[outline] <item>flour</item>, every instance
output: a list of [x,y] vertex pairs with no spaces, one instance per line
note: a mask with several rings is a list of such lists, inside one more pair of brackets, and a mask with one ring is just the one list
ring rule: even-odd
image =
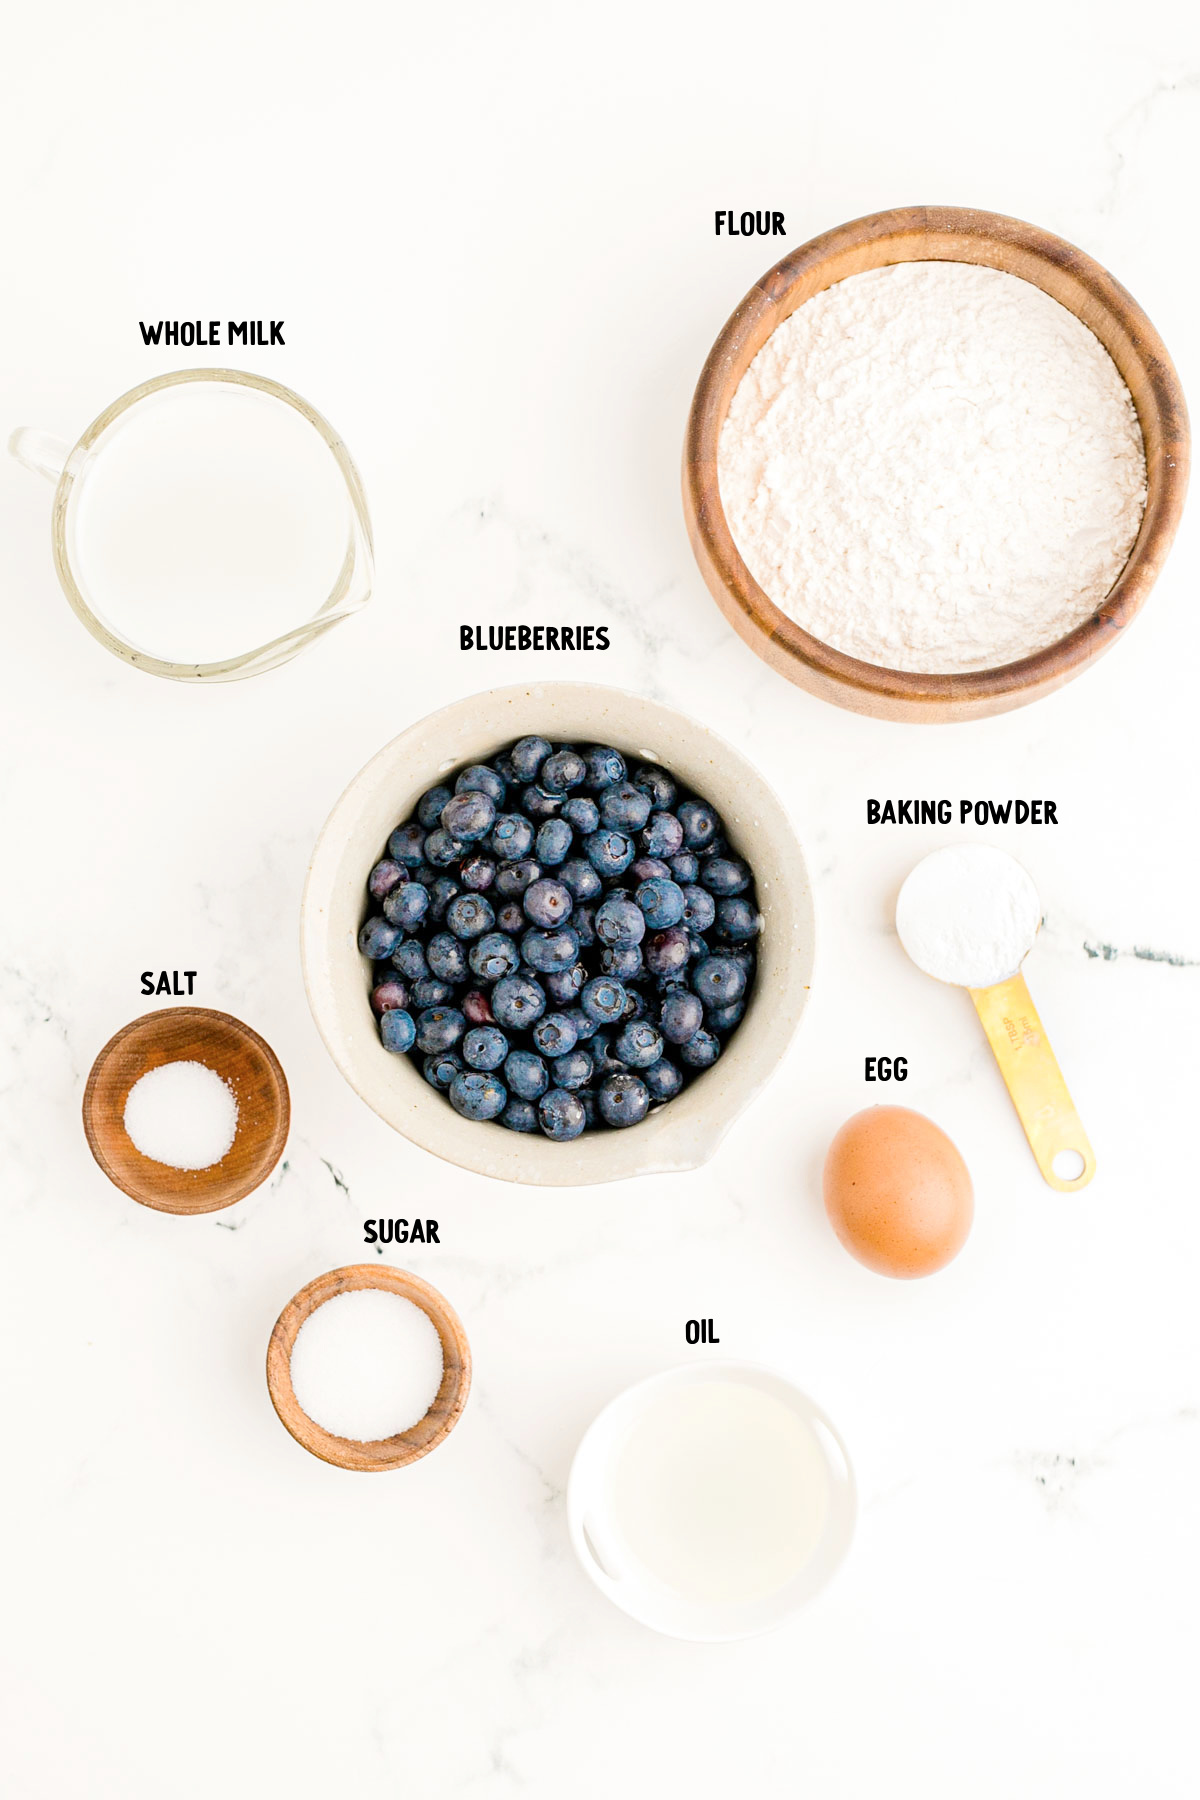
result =
[[937,262],[895,264],[853,276],[809,300],[775,330],[742,378],[721,433],[718,472],[723,507],[743,560],[769,597],[814,637],[861,660],[898,669],[948,673],[1003,665],[1056,641],[1092,614],[1122,570],[1138,531],[1146,497],[1144,446],[1130,395],[1105,348],[1073,314],[1028,282],[988,267]]
[[1041,903],[1032,879],[1017,859],[993,847],[972,844],[948,847],[926,856],[909,874],[896,901],[896,926],[902,945],[914,963],[926,973],[950,984],[986,989],[1016,974],[1034,941],[1041,919]]

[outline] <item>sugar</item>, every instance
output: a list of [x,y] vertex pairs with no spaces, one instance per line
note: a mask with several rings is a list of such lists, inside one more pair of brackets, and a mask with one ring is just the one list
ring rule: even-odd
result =
[[423,1310],[400,1295],[378,1289],[358,1289],[339,1295],[318,1307],[301,1326],[291,1353],[291,1379],[298,1403],[311,1420],[334,1435],[364,1443],[400,1434],[424,1417],[436,1397],[443,1375],[442,1344],[435,1325]]
[[200,1170],[220,1162],[230,1150],[237,1132],[238,1105],[231,1087],[209,1067],[197,1061],[177,1060],[148,1071],[130,1089],[123,1114],[125,1130],[136,1148],[150,1160],[181,1170]]

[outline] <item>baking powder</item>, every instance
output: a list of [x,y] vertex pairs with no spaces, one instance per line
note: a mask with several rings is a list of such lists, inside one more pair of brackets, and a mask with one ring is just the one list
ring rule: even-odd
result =
[[1122,570],[1138,531],[1146,497],[1145,449],[1131,397],[1106,349],[1073,314],[1029,282],[993,269],[953,262],[893,264],[848,278],[805,303],[775,330],[749,367],[732,401],[719,443],[719,491],[732,534],[750,571],[771,599],[816,638],[864,661],[898,669],[945,673],[1000,666],[1056,641],[1092,614]]

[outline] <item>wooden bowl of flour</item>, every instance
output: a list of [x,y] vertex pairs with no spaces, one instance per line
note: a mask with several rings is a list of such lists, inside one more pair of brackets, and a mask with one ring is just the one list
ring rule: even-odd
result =
[[[769,271],[741,302],[714,343],[696,389],[687,427],[683,475],[684,506],[690,540],[706,584],[739,635],[772,667],[820,698],[875,718],[942,722],[992,715],[1021,706],[1065,684],[1112,645],[1141,608],[1165,560],[1182,513],[1190,458],[1188,418],[1180,382],[1158,333],[1130,295],[1093,259],[1054,235],[1019,221],[974,209],[918,207],[890,210],[838,227],[798,248]],[[813,296],[852,275],[894,263],[948,261],[984,265],[1029,281],[1073,313],[1106,348],[1134,401],[1146,456],[1147,500],[1135,541],[1121,573],[1093,614],[1048,647],[999,667],[948,674],[898,671],[859,660],[815,638],[777,606],[752,575],[735,543],[717,484],[720,432],[742,376],[776,327]]]

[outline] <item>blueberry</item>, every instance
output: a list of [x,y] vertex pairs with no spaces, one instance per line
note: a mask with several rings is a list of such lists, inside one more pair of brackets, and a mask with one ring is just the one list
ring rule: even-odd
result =
[[547,974],[543,980],[543,985],[550,1001],[558,1006],[567,1007],[577,999],[587,979],[587,972],[581,962],[577,962],[569,968]]
[[425,1078],[429,1083],[444,1092],[448,1089],[456,1075],[462,1071],[464,1067],[462,1060],[455,1052],[447,1050],[430,1054],[425,1057],[423,1067]]
[[452,984],[441,979],[427,975],[417,980],[413,985],[411,991],[412,1004],[421,1009],[442,1005],[450,1001],[454,997],[455,989]]
[[441,921],[444,917],[450,901],[460,892],[459,883],[446,875],[437,878],[430,888],[430,900],[429,917],[435,921]]
[[557,866],[565,860],[571,846],[573,835],[571,827],[563,817],[545,820],[538,830],[535,845],[535,854],[538,861],[545,867]]
[[698,996],[681,987],[670,990],[664,998],[660,1009],[659,1024],[664,1037],[671,1043],[678,1046],[687,1042],[702,1027],[704,1011],[703,1006]]
[[362,954],[374,961],[386,960],[399,942],[402,935],[401,929],[384,917],[376,915],[367,919],[362,925],[358,934],[358,946]]
[[410,821],[393,831],[388,841],[389,856],[397,862],[409,866],[414,866],[427,859],[425,829],[415,821]]
[[490,798],[497,811],[505,802],[506,784],[499,774],[492,768],[482,765],[472,765],[457,777],[455,788],[456,795],[474,791],[480,792]]
[[575,1027],[577,1035],[577,1043],[583,1043],[590,1041],[594,1036],[598,1028],[595,1020],[583,1010],[582,1006],[577,1006],[569,1009],[566,1015]]
[[472,1121],[486,1121],[496,1118],[504,1109],[508,1100],[507,1090],[493,1073],[474,1070],[467,1070],[455,1076],[448,1091],[449,1102],[461,1116]]
[[407,933],[412,933],[424,918],[429,907],[430,897],[428,889],[416,882],[404,882],[392,889],[383,902],[384,916]]
[[683,828],[679,820],[674,814],[664,811],[656,811],[651,813],[642,832],[642,846],[652,856],[667,858],[679,854],[683,848]]
[[486,836],[492,829],[496,816],[496,806],[489,794],[474,790],[457,792],[447,803],[441,816],[441,827],[452,836],[464,842],[474,842]]
[[587,765],[577,751],[564,748],[554,753],[543,762],[539,774],[539,786],[546,794],[562,796],[582,783],[587,773]]
[[515,900],[508,900],[497,910],[496,923],[498,930],[509,935],[519,934],[524,929],[526,922],[522,906]]
[[537,982],[522,974],[513,974],[500,979],[491,996],[492,1009],[498,1023],[505,1028],[514,1030],[527,1029],[542,1015],[546,1008],[545,994]]
[[599,809],[594,801],[582,796],[572,796],[563,807],[562,816],[580,836],[586,836],[598,828],[600,821]]
[[627,1072],[624,1065],[616,1057],[613,1050],[614,1033],[598,1030],[589,1046],[589,1052],[592,1056],[596,1082],[602,1082],[610,1074]]
[[407,878],[420,883],[430,889],[440,877],[438,868],[427,862],[407,867]]
[[463,853],[464,845],[462,841],[454,837],[444,827],[439,827],[429,833],[425,841],[425,853],[428,861],[439,867],[446,867],[460,859]]
[[677,785],[667,771],[658,765],[642,764],[635,769],[632,779],[634,785],[649,795],[654,810],[669,809],[673,806],[677,792]]
[[624,945],[620,946],[607,946],[601,951],[600,961],[601,973],[613,976],[623,982],[636,980],[644,971],[643,951],[640,945]]
[[703,887],[715,896],[728,896],[742,893],[750,884],[750,872],[747,866],[740,858],[725,856],[714,856],[704,860],[700,879]]
[[446,922],[454,936],[461,939],[475,939],[492,930],[495,923],[494,909],[488,900],[478,893],[461,894],[451,901],[446,913]]
[[562,794],[549,794],[538,785],[531,785],[523,790],[520,803],[525,813],[531,818],[542,820],[560,816],[564,803]]
[[568,889],[576,901],[583,901],[593,898],[601,893],[603,884],[599,875],[590,862],[582,858],[573,858],[563,863],[558,871],[558,878]]
[[684,850],[668,859],[672,876],[682,885],[698,882],[700,867],[699,859],[691,850]]
[[548,1058],[563,1057],[575,1048],[578,1036],[576,1028],[570,1019],[562,1013],[547,1013],[534,1025],[531,1035],[535,1047],[540,1054]]
[[525,933],[521,941],[522,960],[539,974],[548,974],[570,967],[577,959],[579,951],[579,938],[569,926],[555,931],[531,929]]
[[432,830],[441,823],[441,814],[445,805],[452,797],[452,791],[449,787],[438,785],[427,791],[418,802],[416,809],[417,820],[428,830]]
[[671,870],[667,862],[654,857],[641,855],[632,863],[628,872],[631,877],[638,883],[654,879],[671,879]]
[[695,799],[689,799],[681,803],[676,810],[676,815],[683,830],[685,846],[694,851],[700,851],[713,841],[721,831],[721,823],[714,809],[706,803]]
[[692,1068],[703,1069],[710,1067],[718,1058],[721,1053],[721,1045],[719,1039],[706,1029],[702,1028],[680,1048],[679,1054],[682,1061]]
[[738,964],[720,955],[712,955],[699,962],[692,973],[691,984],[695,992],[706,1006],[724,1006],[741,999],[746,987],[746,975]]
[[508,1129],[522,1133],[536,1133],[538,1129],[538,1113],[532,1102],[511,1096],[499,1118],[499,1123]]
[[479,892],[485,891],[491,887],[496,877],[496,862],[482,853],[476,853],[462,860],[459,872],[462,885],[469,890]]
[[441,932],[429,939],[426,948],[428,964],[434,975],[443,980],[453,982],[464,982],[468,975],[467,951],[462,943],[448,932]]
[[580,1101],[584,1109],[585,1121],[585,1129],[591,1129],[595,1127],[597,1119],[596,1095],[590,1087],[577,1091],[576,1096]]
[[724,941],[739,942],[750,940],[758,934],[760,922],[756,908],[742,896],[722,898],[717,902],[716,915],[716,935]]
[[474,1070],[493,1071],[501,1067],[509,1053],[508,1039],[495,1025],[483,1025],[474,1027],[465,1034],[461,1046],[461,1053],[466,1064]]
[[712,896],[703,888],[694,884],[686,884],[681,890],[685,903],[682,920],[689,930],[698,935],[712,928],[716,915],[716,903]]
[[589,904],[579,904],[574,907],[571,924],[582,948],[588,948],[596,943],[595,922],[595,907]]
[[635,896],[636,903],[643,914],[647,925],[656,931],[676,925],[684,918],[686,905],[684,893],[678,884],[669,878],[656,877],[642,882],[637,888]]
[[624,894],[614,894],[604,901],[596,911],[596,932],[601,942],[609,946],[620,947],[639,944],[645,933],[646,921],[640,908]]
[[689,934],[679,925],[655,933],[645,942],[644,953],[647,968],[654,976],[678,975],[685,969],[689,956]]
[[640,831],[646,823],[650,813],[650,798],[643,792],[626,781],[603,790],[598,801],[602,824],[607,827],[631,832]]
[[492,759],[491,768],[505,784],[506,791],[509,786],[519,785],[523,778],[519,776],[510,755],[502,754]]
[[468,953],[468,959],[471,970],[480,979],[493,983],[506,975],[514,973],[520,965],[520,954],[517,944],[511,936],[499,931],[490,931],[473,943]]
[[525,858],[517,861],[504,862],[498,870],[495,884],[497,893],[506,898],[517,898],[535,881],[541,878],[541,867],[535,860]]
[[570,1091],[586,1087],[593,1077],[594,1067],[592,1056],[582,1049],[575,1049],[554,1059],[551,1064],[551,1076],[556,1087]]
[[392,953],[391,964],[412,982],[428,974],[428,965],[424,946],[415,940],[409,940],[396,946]]
[[560,881],[548,879],[541,879],[528,886],[523,897],[524,911],[531,922],[548,930],[561,926],[569,919],[573,908],[573,900],[569,889]]
[[547,757],[551,754],[552,746],[546,739],[538,736],[527,736],[518,741],[513,747],[509,754],[514,769],[519,779],[524,782],[532,782]]
[[405,1053],[413,1047],[416,1039],[416,1027],[410,1013],[401,1007],[385,1011],[380,1020],[380,1036],[385,1049],[394,1053]]
[[687,931],[688,959],[695,962],[702,961],[711,953],[705,938],[693,932]]
[[611,747],[597,746],[588,750],[584,759],[586,767],[585,784],[592,792],[610,788],[624,780],[626,773],[626,764],[621,754]]
[[488,996],[479,990],[472,990],[465,995],[460,1003],[464,1016],[470,1025],[489,1025],[495,1023]]
[[583,847],[588,860],[601,876],[616,877],[623,873],[634,859],[635,847],[632,838],[618,830],[603,828],[591,834],[584,840]]
[[626,992],[620,980],[602,976],[587,983],[581,992],[581,1004],[584,1011],[599,1024],[609,1024],[617,1022],[623,1016],[627,997]]
[[381,901],[397,885],[406,879],[404,866],[389,858],[384,858],[373,867],[368,878],[368,891],[373,899]]
[[678,1067],[664,1056],[642,1071],[642,1079],[647,1088],[652,1102],[662,1102],[674,1098],[683,1088],[683,1076]]
[[542,1097],[538,1106],[538,1116],[541,1130],[551,1140],[559,1142],[570,1141],[582,1134],[586,1125],[585,1109],[576,1094],[559,1088],[553,1088]]
[[520,1049],[511,1051],[504,1065],[504,1078],[511,1092],[524,1100],[535,1101],[545,1093],[549,1085],[549,1075],[545,1063],[541,1057],[529,1051]]
[[598,1104],[601,1117],[612,1127],[623,1128],[639,1123],[649,1110],[650,1096],[645,1083],[636,1074],[621,1072],[607,1075],[599,1091]]
[[663,1052],[663,1039],[658,1030],[646,1020],[626,1022],[614,1045],[614,1053],[618,1060],[630,1068],[646,1068],[658,1060]]
[[466,1029],[466,1022],[462,1012],[445,1006],[434,1006],[421,1011],[416,1022],[416,1041],[418,1049],[430,1055],[451,1048],[459,1042]]
[[389,1010],[406,1008],[408,1004],[408,988],[398,976],[391,976],[380,981],[373,987],[370,996],[370,1003],[373,1010],[378,1016]]
[[745,1013],[747,1003],[743,998],[725,1005],[707,1007],[706,1012],[706,1023],[711,1030],[723,1033],[731,1031],[741,1020]]
[[532,847],[534,839],[534,828],[528,819],[517,812],[501,813],[495,820],[490,839],[490,847],[496,857],[507,862],[517,862],[526,857]]

